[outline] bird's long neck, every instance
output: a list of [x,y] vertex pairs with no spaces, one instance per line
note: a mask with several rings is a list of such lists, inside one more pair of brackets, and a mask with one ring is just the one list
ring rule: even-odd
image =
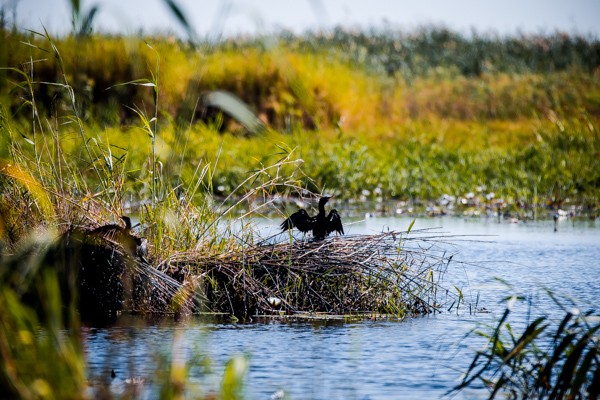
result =
[[123,221],[124,221],[126,226],[125,225],[125,230],[130,231],[132,227],[132,224],[130,218],[128,217],[122,216],[124,217],[121,217]]
[[325,203],[324,201],[320,201],[318,206],[319,212],[319,216],[325,216]]

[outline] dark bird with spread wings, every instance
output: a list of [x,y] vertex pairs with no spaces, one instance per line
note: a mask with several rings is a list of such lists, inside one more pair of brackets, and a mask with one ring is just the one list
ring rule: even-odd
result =
[[311,231],[315,240],[321,240],[334,231],[343,236],[344,232],[341,218],[337,210],[333,209],[326,215],[324,206],[332,196],[324,196],[319,199],[318,213],[315,217],[311,217],[304,209],[301,209],[290,216],[281,223],[280,227],[284,231],[295,228],[304,233]]
[[119,242],[125,237],[131,233],[132,226],[131,219],[125,215],[120,217],[125,223],[125,228],[117,224],[110,224],[101,226],[90,231],[91,234],[101,236],[110,241]]
[[147,255],[147,240],[144,238],[139,238],[131,233],[132,227],[131,219],[126,216],[121,216],[121,219],[125,222],[125,227],[115,224],[104,225],[89,231],[89,234],[101,237],[109,241],[120,244],[124,248],[132,255],[137,255],[143,258]]

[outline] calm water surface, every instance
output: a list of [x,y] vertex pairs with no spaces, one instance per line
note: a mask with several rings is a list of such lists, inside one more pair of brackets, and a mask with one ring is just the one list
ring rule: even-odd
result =
[[[573,298],[581,308],[598,308],[600,293],[600,222],[559,220],[558,232],[553,232],[553,221],[514,224],[492,220],[466,220],[448,217],[439,219],[418,219],[413,229],[435,227],[449,235],[474,235],[469,238],[455,236],[450,247],[456,254],[444,278],[446,287],[460,286],[468,301],[475,302],[479,295],[479,307],[484,307],[491,312],[471,314],[466,307],[450,313],[413,319],[403,322],[368,321],[356,323],[253,323],[249,324],[208,323],[192,317],[183,322],[165,321],[155,324],[125,316],[112,327],[87,327],[83,329],[91,381],[111,382],[111,389],[117,393],[123,389],[123,378],[153,376],[161,354],[173,354],[176,359],[188,361],[205,358],[210,360],[211,372],[199,368],[191,368],[191,388],[201,394],[218,390],[225,363],[233,356],[243,354],[249,355],[250,365],[245,384],[247,399],[270,399],[275,392],[282,391],[290,399],[369,399],[440,398],[457,383],[472,359],[474,350],[483,344],[474,337],[463,339],[470,330],[501,315],[506,305],[505,297],[514,293],[531,297],[532,310],[525,305],[514,309],[513,322],[516,326],[526,323],[530,312],[563,315],[542,289],[547,288],[564,298]],[[377,233],[389,229],[405,230],[410,223],[409,219],[373,218],[347,226],[347,234]],[[488,391],[474,389],[457,394],[456,398],[483,398]],[[152,383],[145,383],[141,394],[149,399],[156,396]],[[117,373],[117,379],[110,381],[111,368]],[[495,277],[501,278],[514,287],[508,288]]]

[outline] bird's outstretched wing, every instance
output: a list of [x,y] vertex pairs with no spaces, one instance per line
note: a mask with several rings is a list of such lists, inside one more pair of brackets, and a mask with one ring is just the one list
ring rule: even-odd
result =
[[126,230],[120,226],[116,224],[107,224],[109,225],[104,225],[96,228],[88,232],[91,234],[98,237],[102,237],[110,241],[119,241],[120,235],[121,237]]
[[[130,232],[131,225],[129,221],[126,220],[126,229],[120,226],[115,224],[104,225],[86,232],[92,237],[101,238],[108,241],[122,246],[131,255],[137,255],[143,257],[147,252],[147,240],[133,235]],[[138,253],[139,250],[143,253]]]
[[329,213],[327,219],[327,234],[331,233],[335,231],[339,234],[343,235],[344,233],[343,227],[340,215],[339,214],[336,209],[332,209]]
[[307,232],[313,229],[314,222],[314,218],[310,217],[304,209],[300,209],[300,210],[294,213],[282,222],[280,226],[283,231],[294,228],[295,227],[302,232]]

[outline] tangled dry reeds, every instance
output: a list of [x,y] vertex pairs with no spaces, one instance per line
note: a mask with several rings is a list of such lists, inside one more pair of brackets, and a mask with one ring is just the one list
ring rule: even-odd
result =
[[426,230],[409,232],[389,232],[373,235],[356,235],[331,238],[321,241],[311,241],[292,239],[274,243],[245,245],[239,249],[216,255],[206,255],[196,252],[185,252],[173,255],[159,264],[157,270],[182,282],[187,292],[179,290],[179,301],[192,299],[196,308],[203,311],[228,313],[245,319],[258,316],[303,314],[353,317],[383,315],[397,317],[438,312],[449,304],[461,301],[460,296],[441,287],[441,280],[453,255],[442,245],[449,237]]
[[285,240],[255,244],[243,244],[217,254],[207,254],[200,251],[178,252],[155,264],[136,254],[128,251],[118,243],[92,234],[88,231],[70,233],[63,237],[61,248],[69,261],[60,260],[61,265],[75,265],[81,312],[85,318],[87,313],[113,313],[121,310],[145,313],[211,313],[232,315],[239,319],[247,320],[258,317],[273,317],[300,316],[314,318],[347,318],[386,317],[401,318],[444,311],[464,301],[460,292],[451,291],[443,287],[442,280],[454,253],[447,248],[456,238],[430,230],[415,230],[402,232],[393,231],[372,235],[351,235],[318,241],[309,241],[284,234]]

